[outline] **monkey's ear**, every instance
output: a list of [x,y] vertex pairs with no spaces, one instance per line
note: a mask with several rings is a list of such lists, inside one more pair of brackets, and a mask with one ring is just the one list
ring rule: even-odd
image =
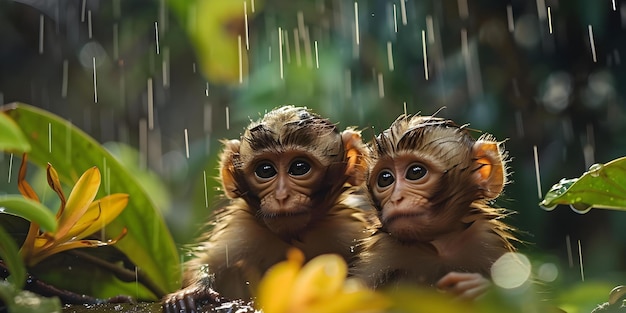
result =
[[487,139],[479,139],[474,145],[472,151],[476,167],[476,171],[474,175],[476,182],[481,190],[481,196],[487,199],[493,199],[499,196],[503,190],[506,180],[505,167],[502,155],[499,147],[499,143],[491,140]]
[[240,140],[225,140],[221,143],[225,146],[220,157],[220,173],[221,183],[227,197],[231,198],[236,198],[241,196],[240,189],[241,191],[241,186],[239,186],[238,179],[240,175],[236,172],[239,161],[239,156]]
[[360,132],[351,129],[347,129],[342,132],[342,139],[346,155],[347,162],[345,175],[348,177],[347,182],[352,185],[355,186],[362,184],[367,176],[369,153],[361,137]]

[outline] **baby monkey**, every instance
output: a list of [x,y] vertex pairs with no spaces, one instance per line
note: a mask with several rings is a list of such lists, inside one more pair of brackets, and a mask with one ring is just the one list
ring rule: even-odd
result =
[[431,116],[411,116],[401,115],[390,127],[375,138],[372,143],[372,165],[368,182],[371,197],[378,211],[380,223],[378,232],[362,241],[362,251],[353,272],[374,288],[400,283],[417,283],[436,287],[450,292],[461,298],[473,299],[483,293],[489,285],[490,269],[493,262],[505,253],[515,250],[511,242],[516,240],[508,226],[500,220],[507,214],[504,210],[490,207],[489,201],[499,196],[506,182],[506,157],[493,137],[485,134],[475,141],[464,126],[459,127],[451,121]]
[[222,296],[231,299],[250,299],[260,278],[268,268],[285,258],[287,250],[294,247],[300,249],[308,260],[322,254],[337,253],[349,261],[354,257],[356,243],[366,236],[365,230],[370,220],[367,213],[360,208],[371,205],[366,191],[356,192],[352,186],[364,186],[368,165],[368,150],[362,140],[359,132],[349,129],[340,133],[334,124],[303,107],[283,106],[269,112],[260,120],[249,125],[239,140],[223,141],[224,148],[220,158],[220,178],[225,195],[231,199],[229,204],[215,214],[212,230],[202,237],[194,251],[195,257],[186,264],[183,289],[164,298],[164,312],[195,311],[198,303],[214,301]]

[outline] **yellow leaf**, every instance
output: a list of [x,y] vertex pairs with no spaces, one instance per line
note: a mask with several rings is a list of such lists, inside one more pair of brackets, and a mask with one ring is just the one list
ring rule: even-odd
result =
[[65,236],[86,211],[96,196],[101,181],[101,177],[98,168],[94,166],[86,171],[79,179],[70,193],[64,212],[59,218],[59,228],[54,238],[61,238]]
[[98,230],[105,227],[107,225],[119,215],[124,209],[128,203],[129,196],[126,194],[117,193],[102,198],[92,203],[86,213],[77,221],[76,226],[82,225],[84,222],[90,226],[76,235],[77,239],[81,239],[92,234]]

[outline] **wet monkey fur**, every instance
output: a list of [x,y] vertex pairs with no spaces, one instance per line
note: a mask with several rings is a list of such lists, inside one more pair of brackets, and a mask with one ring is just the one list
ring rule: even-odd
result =
[[209,301],[219,295],[231,299],[250,299],[260,278],[269,267],[285,259],[287,250],[293,247],[301,249],[307,260],[322,254],[336,253],[348,260],[354,259],[356,243],[367,235],[365,230],[371,219],[363,208],[371,207],[366,191],[355,192],[359,187],[363,189],[368,167],[368,150],[362,140],[359,132],[351,129],[339,132],[336,125],[303,107],[283,106],[268,112],[264,117],[248,126],[239,140],[223,141],[224,148],[220,158],[220,176],[222,187],[230,203],[214,215],[212,229],[200,238],[194,250],[195,257],[185,264],[184,288],[164,298],[164,312],[194,311],[200,301]]
[[380,222],[376,233],[362,241],[362,250],[352,273],[365,280],[367,284],[375,288],[402,283],[419,284],[438,287],[462,298],[472,299],[483,293],[489,285],[490,269],[494,261],[507,252],[516,250],[512,243],[517,241],[512,233],[512,229],[501,220],[508,214],[505,210],[491,207],[489,202],[499,196],[506,183],[506,157],[499,142],[489,135],[483,135],[476,141],[464,126],[458,126],[451,121],[431,116],[413,116],[401,115],[391,126],[376,137],[371,144],[372,158],[368,184],[372,200],[378,212]]

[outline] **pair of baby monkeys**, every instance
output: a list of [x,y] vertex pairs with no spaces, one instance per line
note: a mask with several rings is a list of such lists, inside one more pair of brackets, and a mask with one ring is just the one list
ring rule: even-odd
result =
[[215,214],[213,229],[200,239],[195,251],[196,257],[185,265],[184,288],[164,298],[165,312],[194,311],[197,303],[221,297],[249,299],[261,277],[268,268],[285,259],[287,249],[299,248],[308,260],[322,254],[333,253],[341,255],[350,265],[352,275],[362,279],[373,288],[404,282],[432,285],[461,297],[474,298],[487,287],[491,264],[503,254],[514,250],[512,229],[500,220],[507,212],[489,206],[489,201],[499,196],[506,182],[506,157],[493,137],[484,134],[476,141],[464,127],[434,116],[401,116],[368,145],[364,144],[359,132],[350,128],[339,133],[336,125],[303,107],[283,106],[268,112],[263,118],[247,127],[240,140],[225,141],[220,160],[220,177],[224,192],[231,202]]

